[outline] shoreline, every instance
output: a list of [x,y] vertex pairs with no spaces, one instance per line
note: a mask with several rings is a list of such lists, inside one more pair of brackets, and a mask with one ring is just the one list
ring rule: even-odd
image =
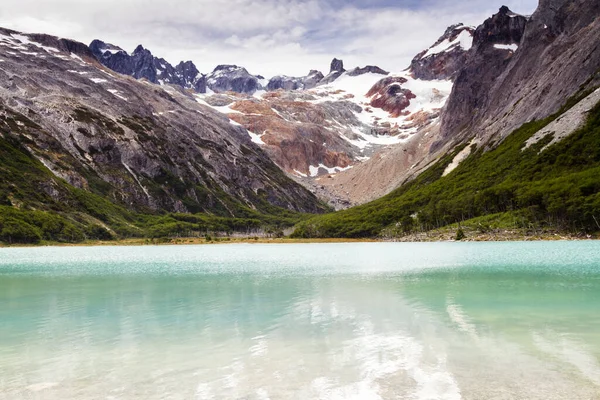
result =
[[599,235],[575,235],[556,232],[524,233],[526,232],[500,230],[486,233],[476,233],[466,230],[466,236],[461,240],[456,240],[456,233],[453,229],[411,234],[401,237],[377,238],[312,238],[308,239],[292,238],[219,237],[209,240],[203,237],[173,238],[163,238],[159,239],[141,238],[122,239],[109,241],[93,240],[76,243],[53,242],[45,241],[35,244],[0,244],[0,249],[5,248],[67,247],[127,246],[169,246],[192,245],[239,244],[295,244],[328,243],[415,243],[440,242],[444,243],[459,242],[511,242],[534,241],[571,241],[600,240]]

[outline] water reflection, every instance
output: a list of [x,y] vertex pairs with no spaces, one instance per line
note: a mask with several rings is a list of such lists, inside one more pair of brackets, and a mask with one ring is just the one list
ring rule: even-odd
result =
[[[146,256],[136,255],[133,262],[123,249],[123,264],[110,265],[109,272],[101,275],[102,261],[94,261],[75,273],[76,258],[72,258],[65,274],[57,261],[52,275],[34,263],[21,269],[22,258],[0,272],[0,399],[114,398],[119,399],[399,399],[523,398],[532,399],[596,398],[600,392],[600,314],[600,270],[589,263],[586,269],[524,268],[518,263],[485,267],[474,261],[474,250],[463,247],[453,252],[452,266],[439,268],[435,248],[427,258],[434,265],[410,266],[404,258],[394,273],[393,260],[406,255],[402,247],[376,246],[377,263],[384,263],[378,273],[374,265],[357,265],[344,272],[331,264],[336,257],[345,265],[351,264],[341,247],[327,247],[323,263],[316,266],[317,252],[303,260],[288,256],[279,273],[271,255],[259,253],[229,254],[186,252],[173,268],[180,273],[169,274],[155,264],[143,273],[131,273],[131,266]],[[219,259],[223,271],[216,272],[211,260]],[[190,263],[192,259],[204,259],[207,265]],[[460,253],[470,261],[461,265]],[[367,263],[366,255],[356,262]]]

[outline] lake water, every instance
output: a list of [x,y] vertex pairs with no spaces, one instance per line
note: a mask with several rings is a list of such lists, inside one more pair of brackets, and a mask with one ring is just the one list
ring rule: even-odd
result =
[[0,248],[0,399],[457,399],[600,399],[600,242],[500,243],[434,243],[412,244],[376,243],[266,245],[261,244],[146,247]]

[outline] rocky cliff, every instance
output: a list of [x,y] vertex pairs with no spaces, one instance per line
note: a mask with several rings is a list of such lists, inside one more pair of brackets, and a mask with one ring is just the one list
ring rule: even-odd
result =
[[[600,34],[600,6],[597,2],[581,1],[541,1],[539,7],[531,17],[520,16],[503,7],[475,30],[458,25],[449,28],[436,44],[416,57],[409,72],[426,80],[447,77],[455,80],[449,99],[441,113],[441,122],[426,125],[406,141],[387,149],[382,150],[360,165],[336,175],[335,179],[318,181],[322,190],[334,196],[345,197],[355,205],[377,198],[412,179],[457,146],[467,145],[468,151],[478,147],[488,150],[496,146],[511,133],[527,122],[543,119],[556,112],[575,94],[585,95],[600,85],[600,53],[598,49]],[[397,77],[383,78],[370,92],[376,93],[374,105],[402,112],[413,99],[408,99],[406,89],[415,92],[417,88]],[[566,113],[553,125],[536,136],[537,140],[549,135],[554,136],[553,142],[559,141],[577,128],[594,102],[592,93],[575,108],[583,111]],[[472,47],[460,45],[456,31],[473,32]],[[462,152],[452,164],[454,167],[468,157],[470,152]],[[435,114],[416,113],[409,118],[435,118]],[[464,64],[456,64],[450,55],[455,52]],[[444,63],[431,62],[440,58]]]
[[[64,180],[73,187],[99,195],[131,210],[141,212],[199,212],[227,216],[237,216],[243,209],[272,210],[276,207],[303,212],[318,212],[323,209],[316,197],[284,175],[258,146],[252,142],[246,130],[231,124],[227,118],[208,107],[199,104],[193,96],[175,86],[158,86],[150,83],[157,63],[146,50],[139,48],[130,56],[110,45],[102,54],[111,53],[110,60],[122,60],[123,72],[134,62],[150,68],[134,68],[149,81],[139,81],[104,68],[96,61],[92,52],[83,44],[47,36],[29,35],[2,29],[0,35],[0,141],[16,146],[50,171],[47,178],[40,178],[39,189],[57,203],[70,201],[63,185],[56,182]],[[29,200],[8,174],[2,188],[11,192],[5,195],[14,204],[26,204]],[[197,72],[191,65],[183,63],[174,71],[181,72],[181,80]]]
[[218,65],[206,78],[207,85],[213,92],[220,93],[230,91],[240,93],[252,94],[258,90],[264,89],[260,81],[264,79],[263,77],[251,75],[245,68],[234,65]]
[[534,14],[528,18],[514,14],[506,7],[502,7],[499,12],[477,28],[474,37],[474,45],[457,79],[442,119],[441,138],[433,147],[434,151],[449,143],[456,143],[475,135],[481,143],[498,142],[525,122],[542,119],[558,110],[573,94],[597,86],[599,82],[600,56],[598,49],[600,34],[600,6],[599,2],[578,0],[574,1],[542,0]]
[[143,78],[155,84],[172,84],[191,89],[201,93],[206,92],[206,79],[204,75],[200,73],[194,64],[190,61],[179,63],[175,68],[164,59],[153,56],[151,52],[140,45],[130,54],[124,50],[117,46],[103,42],[99,40],[95,40],[90,44],[89,48],[99,62],[113,71],[139,79]]
[[433,80],[439,80],[454,79],[465,63],[468,52],[472,47],[474,28],[466,26],[462,24],[457,24],[449,27],[441,37],[429,48],[418,54],[412,61],[410,67],[410,72],[416,79]]
[[282,90],[287,91],[312,89],[316,86],[323,80],[324,76],[319,70],[311,70],[307,76],[301,77],[292,77],[281,75],[276,76],[270,79],[266,88],[269,91]]

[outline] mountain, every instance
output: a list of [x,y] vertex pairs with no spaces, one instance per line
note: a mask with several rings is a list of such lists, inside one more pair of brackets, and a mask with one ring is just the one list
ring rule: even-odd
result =
[[67,240],[77,237],[177,234],[214,230],[228,231],[272,224],[279,227],[307,218],[298,213],[320,213],[326,209],[314,194],[337,209],[363,204],[349,210],[304,221],[297,226],[296,236],[400,236],[417,230],[426,231],[454,223],[525,229],[565,229],[587,233],[595,228],[599,206],[598,103],[600,99],[600,54],[598,50],[600,4],[585,1],[542,0],[533,16],[520,16],[504,6],[475,29],[461,24],[450,26],[434,44],[417,55],[407,70],[391,73],[373,65],[346,69],[342,60],[333,58],[328,75],[312,69],[305,77],[276,76],[268,81],[237,65],[220,65],[204,76],[191,61],[172,66],[139,45],[131,54],[114,45],[95,40],[90,46],[46,35],[29,35],[7,30],[0,31],[0,94],[3,124],[0,141],[0,238],[21,236]]
[[412,61],[410,67],[410,71],[413,77],[417,79],[430,80],[437,80],[454,79],[466,61],[468,52],[472,46],[475,29],[459,23],[448,28],[445,32],[432,46],[418,54]]
[[179,63],[175,68],[165,60],[161,58],[154,57],[151,52],[140,45],[130,54],[119,47],[114,45],[105,43],[99,40],[93,40],[89,47],[92,52],[99,62],[108,68],[118,73],[131,76],[137,79],[144,78],[153,83],[158,84],[174,84],[186,88],[192,89],[200,93],[206,93],[206,77],[200,73],[194,64],[190,61]]
[[[203,218],[222,217],[261,220],[270,220],[263,215],[294,216],[293,212],[322,212],[324,208],[315,196],[286,176],[251,139],[246,130],[233,124],[221,114],[199,103],[194,96],[176,86],[160,86],[113,72],[97,62],[93,51],[83,44],[46,35],[33,35],[2,29],[0,33],[0,181],[1,225],[6,223],[4,211],[21,220],[35,232],[45,232],[43,226],[34,221],[39,212],[51,212],[52,218],[59,214],[61,223],[80,233],[90,225],[99,226],[122,235],[143,235],[152,218],[139,215],[157,216],[167,213],[202,213]],[[139,64],[151,61],[147,51],[138,49],[131,55]],[[163,217],[167,226],[188,226],[189,222]],[[198,230],[200,225],[192,225],[189,230]]]
[[542,119],[559,110],[565,101],[583,88],[589,88],[597,84],[597,73],[600,63],[600,54],[597,45],[600,35],[598,17],[600,6],[597,2],[581,1],[568,2],[544,0],[532,16],[528,18],[517,16],[505,7],[479,27],[475,35],[474,45],[465,66],[458,76],[442,120],[442,136],[434,148],[451,145],[477,133],[477,140],[483,143],[500,140],[526,122]]
[[[290,78],[276,77],[270,81],[268,87],[284,86],[280,89],[250,96],[231,92],[197,96],[199,101],[227,115],[230,120],[245,127],[276,164],[290,175],[337,208],[345,208],[353,204],[353,199],[344,192],[335,193],[326,189],[329,182],[334,182],[339,174],[344,174],[365,163],[381,150],[410,140],[414,134],[436,124],[440,110],[450,93],[452,85],[451,80],[437,81],[425,81],[414,79],[409,74],[391,75],[375,65],[345,71],[342,60],[334,59],[329,77],[325,77],[314,87],[305,90],[305,78]],[[316,77],[323,74],[313,71],[308,77]]]
[[268,91],[283,90],[287,91],[311,89],[318,85],[323,80],[324,76],[319,70],[311,70],[307,76],[301,77],[291,77],[283,75],[274,76],[269,81],[266,88]]
[[208,87],[215,93],[232,92],[251,94],[263,89],[262,81],[264,81],[264,77],[251,75],[245,68],[234,65],[219,65],[206,78]]
[[339,184],[356,185],[369,172],[374,175],[393,169],[403,180],[397,189],[378,200],[337,213],[311,219],[298,225],[295,235],[301,237],[399,237],[416,232],[426,232],[454,224],[480,233],[519,230],[528,234],[545,231],[585,234],[599,231],[600,195],[600,55],[597,49],[600,32],[600,3],[586,1],[542,0],[532,17],[520,16],[503,7],[475,30],[472,47],[467,53],[464,65],[457,71],[451,94],[441,114],[441,122],[437,128],[383,154],[385,159],[365,163],[359,171],[347,171],[335,177]]

